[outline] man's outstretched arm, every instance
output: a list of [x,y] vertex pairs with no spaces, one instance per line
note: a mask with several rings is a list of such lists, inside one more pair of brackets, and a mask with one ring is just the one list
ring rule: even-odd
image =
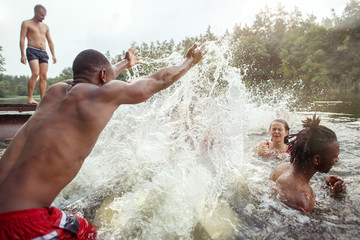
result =
[[[142,102],[146,100],[156,93],[170,86],[184,75],[194,66],[201,61],[201,60],[206,53],[207,52],[204,46],[197,50],[197,44],[194,44],[189,50],[186,56],[185,60],[182,64],[177,66],[173,66],[161,69],[153,74],[149,76],[140,77],[138,80],[133,83],[130,83],[127,88],[130,93],[135,93],[126,101],[130,101],[130,103],[137,103]],[[138,96],[137,94],[138,90],[139,92]]]
[[150,98],[152,96],[159,91],[168,87],[182,77],[186,73],[195,65],[200,62],[203,57],[206,53],[205,47],[203,46],[199,49],[197,49],[197,45],[195,43],[187,53],[185,61],[181,65],[163,68],[151,75],[142,77],[135,81],[130,83],[126,83],[118,81],[112,81],[102,86],[100,91],[104,91],[101,95],[109,101],[114,101],[115,105],[126,104],[133,104],[143,102]]

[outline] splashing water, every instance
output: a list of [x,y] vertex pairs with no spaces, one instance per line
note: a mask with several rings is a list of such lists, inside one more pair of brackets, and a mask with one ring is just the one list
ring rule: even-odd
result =
[[[277,98],[276,105],[270,102],[254,103],[254,96],[250,96],[241,80],[239,70],[230,66],[231,53],[226,42],[218,44],[210,42],[208,46],[209,52],[200,64],[191,69],[185,76],[169,88],[157,94],[145,103],[134,105],[123,105],[114,113],[113,117],[100,136],[96,145],[76,178],[59,194],[54,203],[59,208],[71,210],[88,219],[99,228],[99,239],[262,239],[266,238],[277,239],[282,237],[299,238],[305,231],[320,236],[336,222],[327,215],[327,220],[320,220],[327,210],[321,207],[315,215],[305,215],[288,208],[278,201],[272,192],[268,178],[274,166],[279,163],[275,160],[264,161],[253,155],[253,150],[258,143],[265,140],[270,122],[276,118],[282,118],[299,128],[301,114],[292,112],[287,107],[288,102],[295,101],[290,94],[282,94],[280,98],[275,91],[268,99]],[[177,65],[183,61],[183,57],[176,53],[170,56],[156,61],[170,65]],[[317,232],[310,226],[315,223],[321,223]],[[316,184],[313,192],[322,191]],[[320,197],[321,204],[327,201],[324,197]],[[340,218],[339,213],[333,218]],[[359,204],[358,197],[354,203]],[[359,219],[359,213],[354,217]]]

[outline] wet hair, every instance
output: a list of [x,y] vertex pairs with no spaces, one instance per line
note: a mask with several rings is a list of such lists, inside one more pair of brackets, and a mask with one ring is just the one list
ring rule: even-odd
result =
[[96,73],[102,69],[107,68],[111,65],[107,58],[101,53],[97,51],[92,49],[88,49],[83,51],[79,53],[73,62],[72,71],[73,69],[74,78],[79,75]]
[[307,118],[301,122],[303,122],[303,129],[298,132],[298,133],[290,135],[290,139],[296,137],[289,143],[290,147],[290,162],[298,166],[304,166],[306,162],[310,160],[313,156],[317,154],[321,154],[326,148],[328,144],[338,140],[337,139],[336,134],[330,129],[324,126],[320,125],[320,119],[314,114],[312,120],[311,118]]
[[46,11],[45,7],[40,4],[39,4],[34,7],[34,11],[38,11],[42,9]]
[[[289,132],[290,129],[288,123],[284,120],[280,119],[277,119],[273,120],[270,124],[269,131],[271,128],[271,124],[274,122],[278,122],[284,124],[285,128],[286,129],[284,130]],[[284,139],[284,143],[287,144],[288,144],[289,135],[288,133],[288,137],[287,135]]]

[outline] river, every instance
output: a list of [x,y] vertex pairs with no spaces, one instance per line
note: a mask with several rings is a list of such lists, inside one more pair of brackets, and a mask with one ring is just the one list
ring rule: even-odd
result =
[[[229,66],[229,61],[226,57],[229,50],[226,45],[210,44],[208,54],[202,64],[193,69],[173,86],[141,104],[120,106],[100,136],[98,141],[76,178],[58,195],[53,206],[73,211],[90,220],[99,228],[99,239],[358,239],[360,232],[360,189],[357,185],[360,179],[360,144],[359,95],[329,95],[321,94],[311,102],[305,103],[291,94],[280,94],[274,91],[268,96],[253,96],[242,83],[239,70]],[[316,173],[310,182],[316,196],[315,210],[309,214],[304,214],[284,206],[270,188],[275,184],[268,180],[272,169],[283,160],[263,159],[254,154],[255,147],[262,141],[269,140],[268,129],[270,122],[276,118],[282,118],[290,124],[290,133],[295,133],[301,129],[301,121],[315,113],[321,118],[321,123],[336,132],[340,143],[340,160],[328,174]],[[331,195],[324,185],[324,181],[329,174],[343,177],[347,184],[347,193],[337,196]],[[181,63],[181,56],[174,54],[169,57],[159,60],[171,64]]]

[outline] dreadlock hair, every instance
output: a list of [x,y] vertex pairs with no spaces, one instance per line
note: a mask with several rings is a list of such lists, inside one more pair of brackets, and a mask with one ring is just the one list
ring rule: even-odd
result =
[[[289,132],[290,129],[288,123],[284,120],[280,119],[276,119],[272,121],[270,125],[269,130],[271,129],[271,124],[274,122],[278,122],[284,124],[285,128],[286,129],[284,130]],[[284,143],[287,144],[288,144],[289,140],[288,142],[289,138],[289,133],[288,136],[287,135],[284,139]]]
[[314,114],[312,119],[307,117],[306,120],[303,120],[303,129],[297,133],[290,135],[290,139],[296,137],[289,143],[290,147],[290,162],[298,166],[304,166],[307,161],[311,159],[314,155],[322,153],[328,144],[338,140],[337,139],[336,134],[331,130],[325,126],[319,125],[320,121],[319,117],[316,118],[316,114]]
[[96,73],[96,72],[101,70],[101,69],[109,67],[111,65],[107,58],[101,53],[97,51],[92,49],[88,49],[83,51],[78,54],[73,63],[72,70],[73,70],[74,78],[75,78],[79,75]]

